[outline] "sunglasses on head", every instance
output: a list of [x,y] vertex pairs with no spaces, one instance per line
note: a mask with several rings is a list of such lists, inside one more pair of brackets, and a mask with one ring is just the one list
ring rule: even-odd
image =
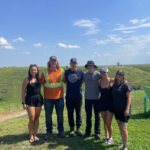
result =
[[30,67],[34,66],[38,67],[37,66],[36,64],[30,64]]

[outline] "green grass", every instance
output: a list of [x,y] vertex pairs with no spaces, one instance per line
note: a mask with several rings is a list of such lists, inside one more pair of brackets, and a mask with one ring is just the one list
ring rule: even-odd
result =
[[[33,143],[31,144],[28,142],[29,138],[28,130],[27,126],[28,122],[28,118],[27,115],[11,120],[5,121],[0,123],[0,149],[3,150],[11,149],[12,150],[19,150],[23,149],[32,150],[34,149],[39,150],[43,149],[58,150],[99,150],[97,149],[104,150],[116,150],[118,149],[118,145],[122,144],[122,143],[118,127],[114,117],[112,122],[113,128],[113,137],[114,141],[113,145],[107,145],[102,142],[105,137],[103,126],[103,122],[101,118],[101,140],[95,140],[94,135],[94,115],[92,118],[93,125],[92,128],[92,136],[86,139],[84,139],[81,137],[76,136],[72,138],[68,137],[69,132],[69,128],[67,116],[66,107],[65,106],[64,113],[64,125],[66,136],[66,138],[62,139],[58,137],[57,130],[57,118],[53,116],[53,127],[54,127],[52,136],[49,140],[45,141],[44,139],[45,129],[46,131],[45,124],[45,115],[44,110],[42,110],[40,118],[40,124],[38,133],[38,137],[41,139],[39,143]],[[132,114],[128,124],[129,140],[129,150],[150,150],[150,144],[149,140],[150,130],[150,113],[146,114],[143,114],[143,98],[145,94],[143,91],[133,91],[132,94]],[[81,128],[84,134],[85,131],[86,123],[86,116],[84,107],[83,103],[82,110],[82,123],[83,121]],[[148,106],[150,109],[150,103],[149,101]],[[55,116],[55,111],[54,114]]]
[[[0,68],[0,110],[0,114],[4,113],[5,112],[11,112],[22,108],[21,101],[21,93],[22,83],[25,77],[27,77],[28,73],[28,67],[23,67],[21,68]],[[139,80],[140,79],[145,79],[143,80],[142,80],[138,83],[132,83],[130,84],[138,85],[142,88],[144,86],[150,86],[150,78],[149,80],[150,72],[150,65],[141,65],[143,66],[138,65],[134,65],[132,66],[108,66],[109,72],[109,76],[114,78],[117,70],[121,69],[125,71],[128,82],[135,82]],[[85,73],[87,70],[87,69],[83,67],[79,66],[79,69],[82,69]],[[40,73],[41,75],[42,70],[46,67],[39,67]],[[100,66],[98,66],[97,72],[102,67]],[[84,84],[83,83],[83,93],[85,90]],[[64,91],[66,91],[66,87],[64,84]],[[64,67],[62,68],[66,69],[69,67]],[[43,88],[41,91],[42,91],[43,94]]]

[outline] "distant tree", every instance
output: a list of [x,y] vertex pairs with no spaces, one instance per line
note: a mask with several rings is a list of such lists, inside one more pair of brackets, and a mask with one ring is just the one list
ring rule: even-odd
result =
[[117,66],[120,66],[120,62],[117,62]]

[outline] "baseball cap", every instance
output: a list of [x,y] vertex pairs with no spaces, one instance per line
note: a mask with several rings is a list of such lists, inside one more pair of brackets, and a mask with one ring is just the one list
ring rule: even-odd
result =
[[57,60],[56,56],[52,56],[51,55],[50,60],[56,60],[57,62]]
[[120,74],[124,76],[125,76],[125,72],[122,70],[118,70],[116,74]]
[[100,73],[101,71],[105,72],[109,72],[108,69],[109,68],[103,67],[100,69]]
[[77,59],[76,58],[72,58],[70,61],[70,63],[77,63]]

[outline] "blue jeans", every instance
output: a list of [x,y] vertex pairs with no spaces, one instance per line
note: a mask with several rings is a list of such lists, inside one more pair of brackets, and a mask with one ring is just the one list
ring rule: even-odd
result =
[[58,128],[59,133],[64,131],[63,122],[63,117],[64,103],[64,99],[63,97],[59,99],[44,99],[45,116],[46,118],[46,129],[47,127],[46,132],[48,133],[52,133],[52,128],[53,130],[52,123],[52,118],[53,108],[55,104],[55,106],[57,117],[57,121],[58,125],[57,130]]

